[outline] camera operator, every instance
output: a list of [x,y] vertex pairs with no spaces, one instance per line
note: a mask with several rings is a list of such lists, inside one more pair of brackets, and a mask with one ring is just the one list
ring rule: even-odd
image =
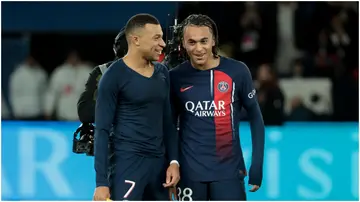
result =
[[[114,61],[110,61],[106,63],[95,67],[91,72],[85,85],[85,89],[80,96],[77,104],[77,108],[79,119],[82,123],[78,129],[74,132],[73,149],[73,153],[85,153],[89,156],[94,156],[94,149],[93,145],[94,139],[94,128],[93,124],[95,120],[95,112],[96,98],[98,83],[101,77],[112,63]],[[127,43],[125,37],[124,28],[118,34],[115,39],[114,43],[113,48],[115,55],[115,60],[124,56],[127,51]],[[76,138],[79,133],[79,139]]]
[[[114,61],[111,61],[104,64],[95,67],[92,71],[85,85],[85,91],[81,94],[77,104],[78,114],[80,120],[83,124],[87,124],[94,123],[96,98],[98,83],[101,77],[112,63]],[[113,48],[115,55],[115,60],[124,56],[127,51],[127,44],[124,33],[123,28],[117,36],[116,36]]]

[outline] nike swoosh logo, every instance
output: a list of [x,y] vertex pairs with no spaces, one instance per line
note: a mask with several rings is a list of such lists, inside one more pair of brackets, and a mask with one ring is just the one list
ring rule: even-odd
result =
[[184,92],[192,88],[194,86],[190,86],[185,88],[180,88],[180,92]]

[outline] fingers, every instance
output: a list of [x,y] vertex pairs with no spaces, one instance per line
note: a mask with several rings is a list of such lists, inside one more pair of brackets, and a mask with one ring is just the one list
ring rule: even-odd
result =
[[96,201],[107,201],[108,199],[108,198],[104,196],[94,195],[94,196],[93,200]]
[[169,184],[172,180],[172,172],[167,172],[166,179],[166,184]]
[[167,173],[166,183],[163,183],[163,186],[167,188],[168,187],[172,187],[173,185],[173,179],[175,178],[171,177],[171,173],[170,175],[168,174]]
[[167,171],[166,183],[163,184],[164,187],[175,187],[179,181],[180,180],[180,176],[179,176],[178,172],[174,171],[171,172],[170,170],[168,173]]
[[164,187],[170,187],[171,186],[172,178],[172,174],[169,172],[167,172],[166,177],[166,182],[164,183],[163,184]]
[[104,196],[94,196],[94,199],[92,200],[97,201],[111,201],[110,197]]
[[166,183],[163,184],[164,187],[175,187],[179,181],[180,179],[180,175],[178,166],[170,165],[168,169],[167,168],[166,179]]
[[93,197],[93,201],[111,201],[110,198],[110,194],[107,190],[101,189],[96,189]]
[[257,185],[249,185],[253,187],[248,191],[252,192],[256,192],[259,188],[259,186]]

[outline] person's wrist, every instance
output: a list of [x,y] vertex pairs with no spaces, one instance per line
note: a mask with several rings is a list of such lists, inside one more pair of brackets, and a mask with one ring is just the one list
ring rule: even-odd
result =
[[171,164],[169,165],[176,164],[180,167],[180,165],[178,161],[177,160],[173,160],[169,163]]

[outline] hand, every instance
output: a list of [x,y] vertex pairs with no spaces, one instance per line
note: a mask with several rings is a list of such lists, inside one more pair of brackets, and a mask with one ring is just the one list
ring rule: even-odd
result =
[[171,163],[167,170],[166,175],[166,183],[163,183],[163,186],[166,187],[175,187],[179,181],[180,179],[180,173],[178,164],[174,163],[172,165]]
[[248,191],[252,192],[256,192],[259,188],[259,186],[258,185],[254,185],[248,184],[253,187]]
[[110,191],[108,187],[104,186],[100,186],[96,188],[95,191],[93,198],[94,201],[106,201],[110,199]]

